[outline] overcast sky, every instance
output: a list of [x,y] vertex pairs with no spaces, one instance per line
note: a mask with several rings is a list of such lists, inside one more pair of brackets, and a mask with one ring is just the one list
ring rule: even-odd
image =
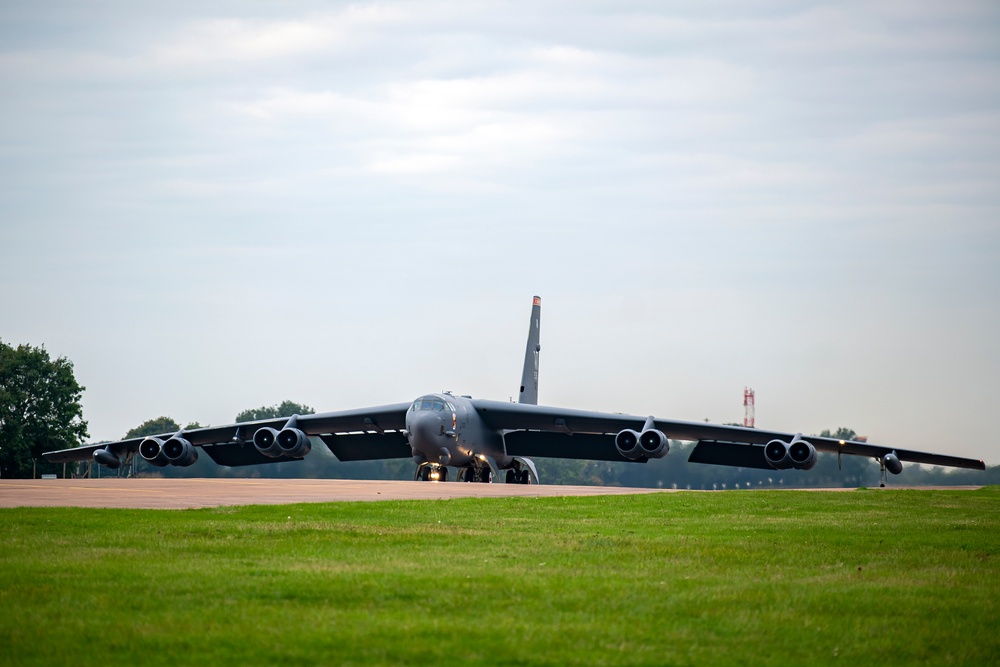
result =
[[92,439],[114,439],[150,417],[227,424],[243,409],[295,399],[322,411],[398,402],[440,389],[504,400],[516,393],[532,295],[543,299],[540,403],[688,420],[741,421],[743,386],[756,389],[758,426],[807,433],[847,426],[881,444],[976,457],[1000,465],[996,428],[1000,373],[1000,4],[969,2],[690,2],[209,2],[3,2],[0,9],[0,340],[37,345],[74,362]]

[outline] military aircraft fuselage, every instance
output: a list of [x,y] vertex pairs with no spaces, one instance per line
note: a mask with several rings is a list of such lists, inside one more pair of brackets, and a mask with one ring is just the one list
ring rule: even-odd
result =
[[445,393],[425,395],[415,400],[405,414],[406,433],[414,458],[418,462],[460,467],[482,467],[489,458],[502,467],[510,463],[504,447],[502,434],[486,425],[478,414],[469,398]]

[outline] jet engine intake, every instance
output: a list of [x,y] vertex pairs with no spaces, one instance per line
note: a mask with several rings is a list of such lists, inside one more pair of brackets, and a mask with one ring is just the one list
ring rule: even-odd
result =
[[262,454],[270,458],[278,458],[283,455],[277,440],[278,433],[275,429],[268,427],[262,427],[255,432],[253,438],[253,442],[256,449]]
[[794,468],[804,470],[810,470],[815,466],[817,459],[815,447],[811,443],[798,439],[792,442],[788,449],[788,454],[791,459]]
[[789,444],[777,439],[767,443],[764,450],[765,461],[773,468],[777,470],[781,470],[789,468],[793,465],[789,452]]
[[661,458],[667,455],[669,451],[669,441],[665,434],[655,429],[647,429],[642,432],[639,437],[639,442],[643,455],[649,458]]
[[765,460],[773,468],[779,470],[791,468],[807,470],[813,468],[817,460],[815,447],[810,443],[802,439],[800,434],[796,434],[790,442],[777,439],[771,441],[766,444],[764,451]]
[[625,458],[631,460],[637,459],[643,455],[642,449],[639,441],[640,435],[636,432],[630,429],[624,429],[615,436],[615,445],[619,453]]
[[902,471],[902,464],[897,455],[894,451],[882,457],[882,461],[886,469],[893,474],[900,474]]
[[[311,450],[311,442],[308,436],[302,431],[298,429],[286,427],[277,434],[276,441],[280,450],[278,455],[284,455],[293,458],[302,458],[308,454]],[[256,443],[256,433],[255,435],[255,445]]]
[[147,437],[139,444],[139,452],[141,457],[150,464],[159,467],[164,467],[170,463],[163,451],[163,441],[158,438],[152,437]]
[[198,458],[198,453],[196,448],[187,440],[179,436],[173,436],[162,444],[161,452],[165,457],[167,461],[173,465],[182,467],[189,466],[196,462]]

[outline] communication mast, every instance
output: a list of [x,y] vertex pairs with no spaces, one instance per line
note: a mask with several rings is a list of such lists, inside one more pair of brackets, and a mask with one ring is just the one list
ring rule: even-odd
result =
[[743,402],[744,408],[744,427],[751,428],[755,428],[755,403],[754,390],[750,388],[745,388],[744,393],[744,398]]

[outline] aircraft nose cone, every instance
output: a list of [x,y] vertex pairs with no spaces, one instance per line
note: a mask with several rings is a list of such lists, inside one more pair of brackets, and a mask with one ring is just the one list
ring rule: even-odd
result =
[[439,446],[434,443],[441,431],[441,420],[435,413],[429,412],[411,414],[409,429],[411,446],[428,454],[433,453],[435,459]]

